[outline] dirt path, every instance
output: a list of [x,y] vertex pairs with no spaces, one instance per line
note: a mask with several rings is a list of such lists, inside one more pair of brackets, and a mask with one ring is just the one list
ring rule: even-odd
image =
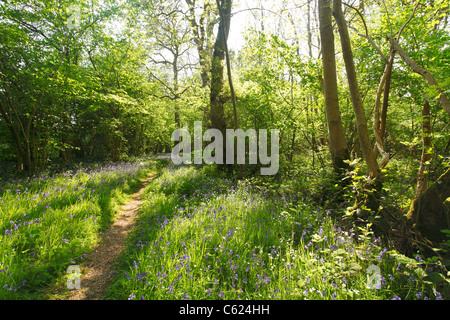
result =
[[102,234],[99,246],[89,255],[87,263],[82,266],[81,285],[81,289],[71,291],[67,300],[102,300],[105,291],[109,285],[113,275],[111,274],[113,263],[118,256],[120,255],[124,248],[126,237],[133,228],[138,211],[143,202],[141,198],[146,185],[151,180],[157,175],[155,174],[144,180],[142,185],[138,191],[134,194],[129,202],[122,207],[115,221],[110,228]]

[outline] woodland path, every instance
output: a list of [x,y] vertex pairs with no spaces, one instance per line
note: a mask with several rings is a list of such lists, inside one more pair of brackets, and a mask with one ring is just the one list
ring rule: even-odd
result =
[[116,260],[124,250],[126,238],[135,225],[135,219],[143,202],[141,198],[146,186],[157,174],[153,174],[144,180],[138,191],[131,196],[131,200],[121,207],[114,222],[109,229],[102,233],[100,242],[97,248],[89,255],[86,263],[81,266],[81,288],[78,290],[72,290],[66,300],[102,300],[106,290],[109,286],[113,276],[112,272],[112,268]]

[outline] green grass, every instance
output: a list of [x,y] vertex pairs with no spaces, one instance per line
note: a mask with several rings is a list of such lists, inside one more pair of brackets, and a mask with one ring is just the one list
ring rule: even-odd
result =
[[[146,188],[136,227],[128,239],[126,251],[122,255],[117,275],[107,293],[106,299],[194,299],[198,300],[235,299],[337,300],[360,299],[449,299],[448,272],[437,257],[425,258],[419,254],[409,258],[394,250],[374,235],[369,225],[354,226],[337,218],[342,216],[345,206],[325,209],[317,194],[327,196],[321,186],[327,174],[323,172],[309,179],[273,177],[263,178],[231,179],[211,166],[200,168],[192,167],[164,168]],[[111,224],[118,209],[138,187],[142,178],[162,167],[152,162],[135,163],[83,167],[52,176],[43,176],[31,179],[0,181],[0,299],[54,299],[52,288],[63,287],[67,266],[81,265],[86,256],[98,242],[100,232]],[[380,288],[367,288],[379,279]],[[380,277],[368,272],[372,268],[379,270]],[[329,187],[329,195],[336,191]]]
[[63,277],[68,266],[81,263],[86,256],[99,240],[99,233],[111,224],[119,207],[140,184],[141,179],[148,175],[155,165],[149,162],[130,163],[96,165],[62,173],[54,176],[44,176],[15,181],[11,179],[0,183],[1,194],[0,205],[0,299],[45,299],[48,288],[57,282],[59,278]]
[[[422,262],[420,257],[409,258],[383,245],[380,239],[375,237],[369,227],[342,230],[333,218],[333,212],[314,206],[310,200],[298,193],[279,193],[283,188],[272,190],[269,181],[264,188],[248,181],[233,181],[215,173],[211,166],[196,170],[192,167],[167,169],[147,187],[137,227],[131,238],[120,269],[108,294],[108,299],[193,299],[197,300],[218,299],[379,299],[433,299],[448,298],[448,287],[447,272],[439,260],[432,258]],[[369,272],[372,267],[379,268],[380,278]],[[380,288],[368,288],[368,284],[374,283],[379,278]]]

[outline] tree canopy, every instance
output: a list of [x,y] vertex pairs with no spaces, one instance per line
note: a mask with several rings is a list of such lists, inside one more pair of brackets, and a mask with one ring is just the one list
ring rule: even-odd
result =
[[[195,121],[203,121],[204,128],[229,129],[279,129],[281,172],[297,172],[306,168],[316,172],[337,172],[337,178],[328,182],[329,186],[354,187],[355,203],[347,211],[348,215],[379,209],[389,190],[396,187],[398,200],[404,208],[411,206],[410,217],[418,217],[414,204],[432,183],[442,178],[449,169],[450,131],[450,58],[449,5],[447,0],[312,1],[148,0],[99,1],[7,0],[0,2],[0,158],[4,164],[13,163],[17,170],[27,176],[38,175],[54,161],[117,160],[171,151],[173,144],[171,137],[174,130],[185,127],[193,130]],[[257,172],[252,165],[226,168],[249,177]],[[378,181],[371,195],[363,195],[360,187],[367,191],[372,180]]]

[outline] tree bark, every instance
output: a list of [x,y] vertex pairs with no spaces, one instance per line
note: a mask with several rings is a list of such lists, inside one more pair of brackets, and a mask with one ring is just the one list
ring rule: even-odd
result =
[[43,92],[42,92],[41,96],[35,105],[31,115],[29,115],[28,121],[25,126],[25,121],[22,121],[14,102],[9,93],[6,77],[0,72],[0,78],[2,81],[3,91],[9,106],[9,113],[5,106],[0,102],[0,111],[9,128],[14,140],[18,158],[18,171],[25,171],[30,177],[32,174],[32,168],[30,138],[30,131],[32,127],[31,125],[34,119],[38,104],[42,98]]
[[311,1],[313,0],[308,0],[307,5],[307,37],[308,49],[309,57],[311,58],[313,57],[312,48],[312,41],[311,22]]
[[[392,71],[395,54],[395,52],[391,47],[390,55],[383,74],[377,93],[375,102],[374,115],[374,133],[376,140],[375,146],[373,148],[374,156],[377,157],[378,152],[383,156],[379,164],[379,167],[382,168],[386,166],[389,160],[389,154],[385,151],[384,144],[384,139],[386,126],[388,105]],[[380,111],[381,103],[381,96],[384,90],[383,103]]]
[[413,221],[415,228],[419,230],[424,236],[433,241],[439,242],[444,240],[445,237],[441,230],[450,229],[450,202],[447,200],[450,196],[450,169],[448,169],[438,180],[419,197],[413,200],[409,211],[407,215],[408,218]]
[[323,71],[323,83],[325,102],[325,108],[328,126],[329,142],[329,146],[332,158],[334,169],[339,175],[343,175],[348,166],[344,161],[349,159],[349,152],[344,133],[339,107],[339,102],[337,84],[335,53],[333,28],[331,19],[332,15],[332,11],[330,5],[332,0],[318,0],[319,12],[319,19],[322,57]]
[[422,126],[422,135],[423,145],[421,161],[417,179],[417,186],[416,193],[414,198],[417,199],[427,188],[427,176],[426,169],[428,166],[428,162],[431,158],[431,154],[427,151],[431,145],[431,136],[430,138],[431,130],[431,110],[429,102],[425,101],[422,112],[423,121]]
[[[232,102],[233,106],[234,120],[234,126],[237,130],[239,126],[238,121],[237,110],[235,93],[232,79],[231,68],[231,63],[229,55],[228,47],[227,42],[227,37],[228,37],[225,33],[225,28],[222,29],[223,35],[224,47],[226,59],[226,63],[227,69],[228,79]],[[220,1],[216,0],[218,7],[221,20],[225,20],[224,13],[221,7],[220,6]],[[231,16],[227,19],[231,20]],[[231,0],[230,2],[230,8],[231,6]],[[231,11],[228,13],[231,14]]]
[[348,30],[342,11],[342,0],[333,0],[333,14],[337,23],[340,36],[343,56],[345,64],[348,82],[356,120],[357,129],[361,150],[367,165],[368,175],[374,179],[378,178],[380,175],[380,170],[370,142],[367,126],[367,122],[358,84],[354,63],[349,34]]
[[204,88],[210,85],[210,79],[209,72],[210,64],[208,60],[211,56],[211,47],[208,43],[209,39],[212,35],[212,31],[214,23],[213,19],[210,18],[211,10],[212,5],[208,2],[204,2],[203,11],[201,15],[198,24],[195,15],[195,10],[196,0],[185,0],[189,7],[189,14],[188,19],[194,36],[193,40],[197,49],[199,57],[200,70],[200,74],[202,81],[202,87]]
[[[178,73],[178,57],[179,59],[178,52],[178,48],[177,46],[176,55],[175,54],[174,57],[172,64],[173,72],[173,82],[174,80],[173,86],[174,90],[173,90],[176,96],[179,94]],[[173,101],[175,105],[174,108],[174,118],[175,124],[177,129],[181,128],[180,112],[178,103],[177,99]]]
[[227,41],[230,27],[232,0],[221,0],[220,4],[224,19],[220,21],[218,32],[213,51],[211,74],[210,110],[209,114],[210,122],[210,127],[221,131],[225,137],[226,127],[226,122],[222,98],[224,83],[224,67],[223,63],[225,58],[225,41]]
[[450,114],[450,102],[445,94],[439,86],[437,82],[429,71],[424,68],[419,66],[403,49],[395,39],[390,38],[390,43],[398,53],[404,62],[415,72],[424,77],[430,86],[434,87],[438,90],[439,94],[439,100],[442,106],[447,113]]

